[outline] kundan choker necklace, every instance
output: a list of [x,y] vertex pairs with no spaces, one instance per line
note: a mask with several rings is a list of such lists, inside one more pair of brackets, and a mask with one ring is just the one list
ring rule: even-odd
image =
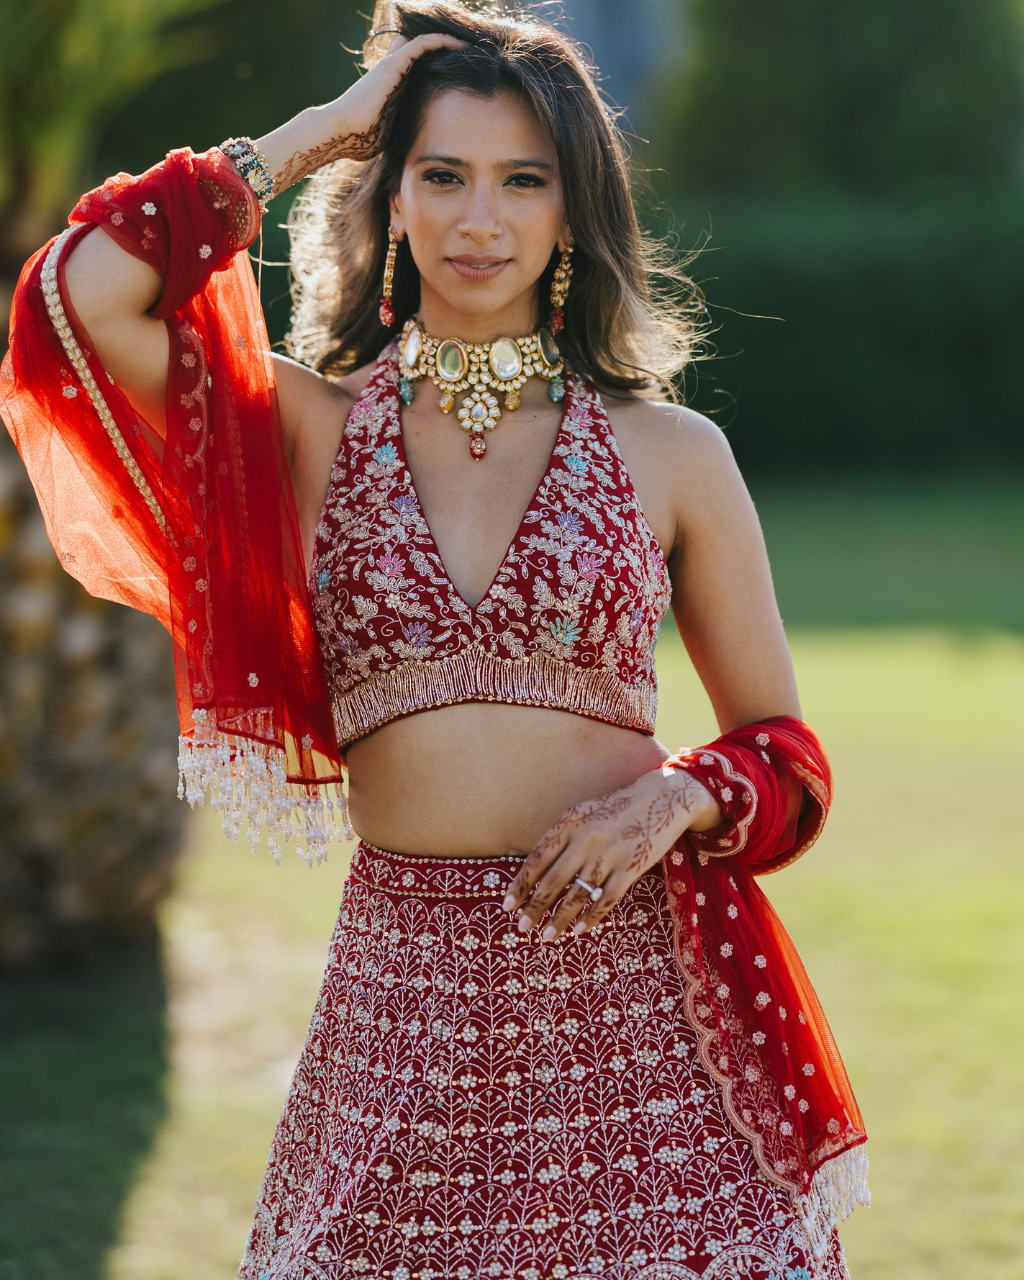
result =
[[455,338],[438,340],[428,335],[414,319],[405,322],[399,341],[400,395],[405,404],[413,402],[416,381],[428,377],[440,391],[439,408],[447,415],[455,406],[455,397],[459,392],[470,391],[456,413],[461,427],[470,435],[470,451],[474,460],[481,460],[486,452],[486,432],[493,431],[502,415],[497,396],[504,393],[504,409],[514,411],[520,404],[520,389],[533,373],[548,381],[550,398],[557,403],[564,399],[563,361],[549,328],[543,327],[523,338],[502,337],[487,343],[471,343]]

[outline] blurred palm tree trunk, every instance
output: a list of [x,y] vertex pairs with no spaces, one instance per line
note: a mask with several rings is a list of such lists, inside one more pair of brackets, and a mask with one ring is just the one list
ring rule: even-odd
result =
[[156,620],[88,595],[58,564],[25,472],[7,436],[0,443],[0,966],[79,958],[98,939],[146,931],[156,905],[169,886],[183,828],[184,808],[175,797],[177,728],[170,638]]
[[[149,929],[155,907],[169,886],[183,831],[183,811],[175,796],[177,728],[170,638],[154,620],[88,595],[58,564],[21,462],[5,433],[0,433],[0,967],[79,958],[95,941]],[[210,6],[212,0],[0,0],[0,279],[0,322],[4,330],[15,281],[23,260],[60,227],[90,175],[93,145],[108,115],[163,70],[205,55],[209,34],[194,26],[180,28],[180,19]]]

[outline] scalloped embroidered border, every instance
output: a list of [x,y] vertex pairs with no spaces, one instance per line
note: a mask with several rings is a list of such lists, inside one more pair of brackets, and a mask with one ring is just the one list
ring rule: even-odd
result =
[[75,338],[61,301],[57,279],[57,264],[65,246],[78,227],[74,226],[68,228],[57,238],[44,259],[41,275],[41,287],[48,314],[70,362],[86,391],[103,426],[126,470],[148,506],[162,533],[167,536],[166,520],[159,504],[145,477],[131,453],[95,380],[84,355]]
[[[731,843],[729,848],[716,851],[702,846],[698,854],[716,858],[732,857],[743,849],[747,841],[749,830],[757,811],[758,803],[757,791],[750,780],[733,768],[731,760],[725,755],[710,747],[705,746],[694,750],[688,754],[697,755],[707,754],[712,756],[720,766],[728,781],[742,787],[750,796],[749,809],[745,816],[738,819],[734,825],[736,843]],[[686,769],[686,764],[682,763],[680,767]]]
[[871,1199],[867,1184],[867,1158],[863,1143],[826,1159],[814,1173],[808,1193],[801,1193],[799,1185],[774,1170],[765,1153],[764,1136],[743,1121],[734,1103],[732,1080],[718,1068],[710,1048],[716,1031],[706,1026],[697,1013],[696,1001],[701,989],[701,979],[685,961],[683,939],[684,922],[672,908],[673,890],[666,874],[666,892],[672,923],[673,951],[685,985],[684,1016],[697,1038],[697,1054],[703,1066],[718,1084],[725,1113],[735,1128],[750,1144],[757,1164],[766,1180],[788,1191],[814,1254],[820,1259],[827,1249],[828,1233],[860,1205],[870,1205]]
[[816,827],[806,838],[803,845],[791,852],[789,857],[771,870],[768,874],[773,874],[784,869],[797,861],[815,844],[823,829],[828,813],[828,802],[824,782],[818,774],[795,762],[791,762],[790,766],[793,772],[800,780],[811,795],[818,807],[818,821]]

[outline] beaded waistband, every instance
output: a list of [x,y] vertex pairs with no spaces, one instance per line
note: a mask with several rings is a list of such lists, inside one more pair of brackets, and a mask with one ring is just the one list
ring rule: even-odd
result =
[[466,858],[394,853],[360,842],[353,856],[348,878],[386,894],[404,897],[478,898],[502,898],[524,859],[524,853]]

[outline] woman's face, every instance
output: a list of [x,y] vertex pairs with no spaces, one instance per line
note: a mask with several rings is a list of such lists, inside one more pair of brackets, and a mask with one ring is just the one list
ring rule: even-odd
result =
[[435,336],[457,335],[480,342],[502,334],[516,335],[530,331],[538,321],[537,283],[556,245],[562,250],[568,241],[562,191],[553,149],[529,108],[509,93],[488,100],[453,89],[433,98],[406,160],[399,191],[391,199],[392,224],[399,237],[406,236],[421,279],[421,322]]

